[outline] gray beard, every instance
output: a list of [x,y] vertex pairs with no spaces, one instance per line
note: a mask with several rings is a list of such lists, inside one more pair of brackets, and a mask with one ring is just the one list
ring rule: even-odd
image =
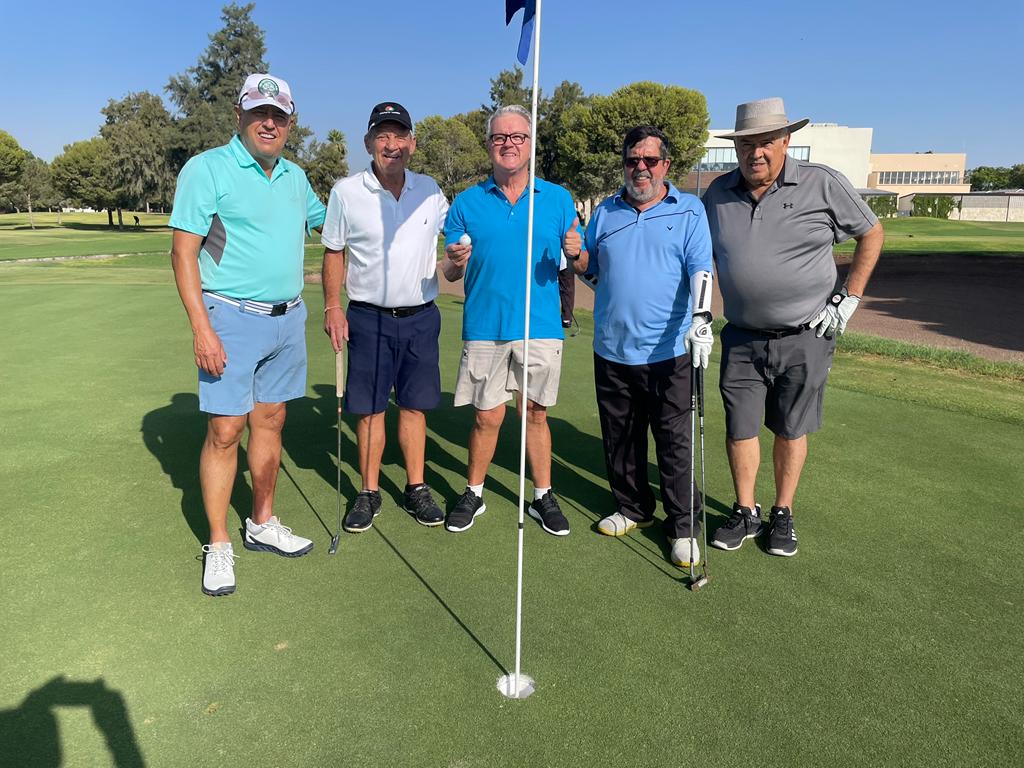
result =
[[625,178],[625,186],[628,193],[631,198],[638,203],[643,204],[649,202],[658,196],[660,192],[660,186],[652,184],[647,191],[640,193],[634,185],[634,180],[630,177]]

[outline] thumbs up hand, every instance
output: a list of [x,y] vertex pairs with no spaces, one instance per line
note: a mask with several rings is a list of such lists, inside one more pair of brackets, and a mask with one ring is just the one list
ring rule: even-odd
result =
[[582,248],[582,238],[579,229],[579,220],[577,216],[567,232],[563,235],[562,244],[562,249],[568,259],[574,259],[578,258]]

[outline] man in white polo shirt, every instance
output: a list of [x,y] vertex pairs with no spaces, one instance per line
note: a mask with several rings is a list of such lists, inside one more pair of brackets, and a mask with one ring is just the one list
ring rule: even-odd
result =
[[[439,352],[440,314],[434,302],[437,295],[436,258],[437,239],[444,226],[449,203],[433,178],[406,170],[416,145],[410,114],[397,102],[382,102],[372,109],[364,144],[373,161],[368,169],[338,181],[331,191],[322,237],[325,248],[322,272],[325,307],[324,328],[336,353],[348,341],[349,360],[344,407],[359,416],[357,434],[362,489],[346,513],[343,527],[350,532],[365,532],[381,509],[379,474],[385,442],[385,412],[392,389],[399,409],[398,436],[408,478],[402,506],[423,526],[439,526],[445,518],[424,480],[426,424],[425,411],[435,408],[440,402]],[[348,299],[347,314],[342,308],[339,295],[344,282]]]

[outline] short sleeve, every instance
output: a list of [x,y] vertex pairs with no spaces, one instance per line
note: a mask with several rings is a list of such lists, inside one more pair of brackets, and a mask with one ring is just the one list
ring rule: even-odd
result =
[[327,248],[333,251],[339,251],[343,249],[347,241],[347,227],[345,219],[344,206],[339,191],[339,187],[337,183],[330,192],[321,235],[321,243]]
[[306,220],[308,229],[314,229],[323,225],[325,220],[326,209],[307,180],[307,188],[306,199],[307,209]]
[[691,276],[699,272],[712,272],[712,246],[707,216],[703,204],[697,201],[693,208],[694,220],[688,232],[685,247],[685,259],[687,274]]
[[834,172],[829,174],[826,184],[826,193],[829,207],[835,223],[835,242],[840,243],[852,237],[857,237],[867,232],[878,222],[877,218],[853,187],[846,177],[839,173]]
[[444,232],[446,223],[447,216],[449,211],[449,204],[443,192],[438,187],[435,195],[437,203],[438,212],[439,232]]
[[461,195],[455,197],[447,213],[444,226],[445,246],[457,243],[461,236],[466,232]]
[[203,157],[198,155],[188,161],[178,175],[171,218],[170,216],[169,227],[205,237],[209,232],[213,217],[217,212],[217,191],[214,177]]

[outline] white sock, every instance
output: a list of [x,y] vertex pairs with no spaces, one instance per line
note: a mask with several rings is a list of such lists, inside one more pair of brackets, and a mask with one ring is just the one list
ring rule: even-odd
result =
[[215,542],[210,545],[214,549],[221,549],[232,550],[232,546],[231,542]]
[[535,501],[539,500],[552,489],[548,487],[546,488],[535,488],[535,492],[534,499]]
[[476,485],[467,485],[467,488],[472,491],[478,498],[482,498],[482,494],[484,485],[483,483]]

